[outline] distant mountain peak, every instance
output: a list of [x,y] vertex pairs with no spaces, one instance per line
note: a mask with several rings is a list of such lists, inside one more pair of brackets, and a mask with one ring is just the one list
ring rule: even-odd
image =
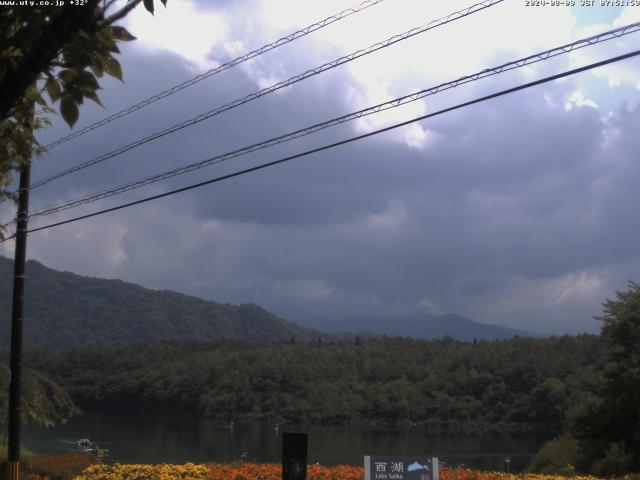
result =
[[409,337],[428,340],[449,337],[463,341],[505,339],[517,336],[537,338],[545,336],[537,333],[496,325],[480,323],[454,313],[447,313],[440,315],[436,315],[425,313],[418,313],[413,315],[400,317],[365,317],[334,319],[310,322],[306,324],[327,332],[336,333],[356,332],[362,334],[367,334]]

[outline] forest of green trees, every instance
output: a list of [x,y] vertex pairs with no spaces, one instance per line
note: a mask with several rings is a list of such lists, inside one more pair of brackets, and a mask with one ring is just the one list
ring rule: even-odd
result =
[[[29,349],[24,364],[31,372],[26,381],[27,420],[45,423],[70,416],[77,405],[86,412],[153,413],[213,418],[221,421],[254,420],[284,423],[523,430],[540,428],[558,431],[559,437],[543,448],[531,467],[538,471],[556,472],[571,469],[603,475],[640,471],[640,284],[630,283],[630,289],[605,302],[601,335],[587,335],[483,341],[457,341],[449,337],[431,341],[397,337],[374,337],[290,336],[276,341],[256,343],[236,338],[194,342],[181,339],[149,343],[148,338],[129,345],[88,345],[65,349]],[[0,385],[7,385],[8,373],[6,367],[0,368]],[[6,410],[6,398],[0,394],[0,415]]]
[[[48,427],[65,420],[72,416],[80,413],[66,391],[46,376],[32,370],[24,371],[22,382],[22,397],[21,416],[24,423]],[[4,423],[8,415],[9,399],[9,385],[10,373],[8,365],[0,362],[0,423]]]
[[542,339],[517,339],[488,342],[460,342],[449,339],[434,341],[388,338],[338,343],[315,342],[310,344],[288,343],[258,345],[236,341],[225,341],[210,345],[169,343],[141,346],[102,348],[91,347],[65,351],[44,351],[30,356],[26,361],[30,366],[44,372],[66,389],[77,404],[86,411],[105,411],[110,410],[183,413],[227,420],[242,419],[331,424],[482,426],[519,429],[540,427],[561,429],[567,408],[577,404],[594,390],[597,372],[602,369],[604,353],[599,336],[584,336]]

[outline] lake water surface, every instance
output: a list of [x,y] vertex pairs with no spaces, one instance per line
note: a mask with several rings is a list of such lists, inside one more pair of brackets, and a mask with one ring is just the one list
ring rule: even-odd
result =
[[519,433],[479,432],[449,432],[414,429],[401,430],[308,426],[280,426],[277,430],[273,424],[257,423],[239,423],[232,427],[209,420],[174,417],[127,417],[104,415],[84,415],[72,419],[67,424],[49,429],[25,427],[22,440],[26,447],[39,453],[61,453],[75,449],[74,441],[87,437],[110,451],[109,462],[134,463],[173,463],[217,461],[228,462],[244,458],[256,462],[281,462],[282,431],[301,431],[309,433],[309,462],[327,465],[344,464],[363,464],[363,455],[434,455],[448,464],[488,469],[507,470],[506,457],[511,458],[509,467],[513,472],[523,469],[543,443],[555,435],[550,432]]

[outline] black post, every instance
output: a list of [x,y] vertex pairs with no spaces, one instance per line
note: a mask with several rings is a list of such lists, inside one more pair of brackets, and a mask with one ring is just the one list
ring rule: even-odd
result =
[[17,216],[17,227],[15,248],[13,292],[12,312],[10,370],[11,374],[9,397],[8,464],[8,480],[19,480],[20,458],[21,399],[22,360],[23,303],[26,254],[27,224],[30,178],[30,160],[20,170],[19,192]]
[[283,438],[282,475],[282,480],[306,480],[307,466],[307,433],[284,433]]

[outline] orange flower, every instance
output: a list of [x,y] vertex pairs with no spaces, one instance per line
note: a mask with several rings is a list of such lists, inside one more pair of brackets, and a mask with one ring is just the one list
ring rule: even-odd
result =
[[[241,462],[236,462],[229,464],[212,463],[205,465],[186,464],[182,465],[95,465],[84,470],[75,480],[124,480],[128,478],[144,478],[166,480],[166,479],[197,480],[280,480],[282,475],[282,469],[280,464],[257,464]],[[531,474],[510,474],[503,472],[491,472],[471,470],[463,468],[443,468],[440,473],[441,480],[523,480],[569,480],[569,477]],[[339,465],[330,467],[319,465],[310,465],[307,469],[307,480],[362,480],[364,476],[364,470],[362,466]],[[600,480],[594,477],[571,477],[571,480]],[[36,477],[32,480],[47,480],[41,477]]]

